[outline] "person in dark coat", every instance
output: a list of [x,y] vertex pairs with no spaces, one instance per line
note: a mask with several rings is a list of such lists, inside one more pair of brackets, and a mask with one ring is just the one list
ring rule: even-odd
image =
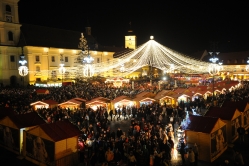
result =
[[184,142],[182,142],[180,147],[180,151],[179,149],[181,155],[182,163],[182,165],[185,165],[185,156],[184,156],[186,152],[185,149],[186,146]]
[[117,138],[120,138],[123,133],[123,131],[118,127],[116,134]]

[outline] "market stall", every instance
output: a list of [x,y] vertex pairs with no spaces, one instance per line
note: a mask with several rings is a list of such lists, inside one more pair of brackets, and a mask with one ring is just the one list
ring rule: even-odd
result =
[[114,78],[106,79],[105,83],[114,83],[112,84],[116,87],[122,87],[124,83],[129,83],[129,79],[127,79],[120,77],[116,77]]
[[34,110],[45,108],[52,108],[50,109],[57,107],[58,106],[58,102],[57,102],[53,100],[44,100],[40,101],[37,101],[30,104],[30,106],[32,106]]
[[136,106],[136,104],[132,99],[127,96],[123,96],[125,95],[121,96],[120,96],[112,100],[111,101],[111,109],[114,109],[112,110],[125,107],[131,107]]
[[85,106],[86,100],[81,98],[74,98],[72,99],[71,99],[65,102],[58,104],[59,107],[62,108],[66,109],[75,110],[83,108],[85,108]]
[[38,95],[49,94],[49,90],[47,89],[37,89],[36,92]]
[[72,163],[77,163],[78,155],[77,150],[78,152],[78,139],[80,135],[79,129],[67,120],[62,121],[57,121],[54,123],[40,125],[33,128],[24,132],[24,152],[26,159],[38,165],[56,166],[59,165],[61,166],[72,165]]
[[241,115],[241,126],[245,128],[247,130],[249,127],[249,100],[242,100],[238,101],[225,101],[222,106],[223,107],[235,107],[240,111]]
[[186,142],[188,147],[193,147],[195,143],[198,146],[199,150],[199,160],[205,161],[208,162],[212,162],[220,156],[227,148],[226,127],[226,123],[221,120],[220,118],[214,117],[205,117],[201,116],[189,115],[189,122],[185,129],[185,134]]
[[96,111],[98,108],[102,107],[106,108],[109,113],[111,100],[103,97],[98,97],[96,98],[95,98],[91,100],[86,102],[86,108],[90,108],[89,107]]
[[227,126],[226,131],[227,142],[229,143],[233,143],[238,137],[238,135],[237,128],[241,126],[241,115],[240,111],[235,107],[237,106],[232,106],[234,107],[212,107],[208,110],[204,116],[207,117],[215,117],[219,118],[226,123]]
[[0,145],[4,147],[8,150],[12,152],[21,156],[23,155],[22,152],[24,139],[23,141],[23,131],[34,127],[41,124],[45,124],[46,122],[35,112],[30,112],[32,113],[20,114],[16,114],[18,115],[12,114],[12,113],[5,116],[2,116],[0,120]]

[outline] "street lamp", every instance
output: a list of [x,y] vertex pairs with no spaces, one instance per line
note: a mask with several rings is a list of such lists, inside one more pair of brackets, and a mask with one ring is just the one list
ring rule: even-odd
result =
[[24,87],[24,77],[29,74],[27,73],[29,72],[28,69],[28,67],[24,65],[28,62],[25,60],[25,57],[23,53],[23,46],[22,49],[22,55],[21,53],[19,63],[22,65],[18,68],[19,74],[21,77],[22,75],[23,85]]
[[215,75],[219,74],[219,73],[221,69],[222,62],[219,62],[219,60],[217,56],[220,53],[218,52],[209,52],[210,56],[211,54],[211,59],[210,57],[209,61],[212,62],[208,67],[209,74],[211,75],[213,80],[212,79],[213,83],[212,81],[213,89],[212,99],[213,101],[213,105],[215,105],[214,100],[214,82],[215,84],[214,77]]
[[62,79],[62,87],[63,85],[63,75],[65,74],[66,70],[64,66],[64,61],[62,51],[60,51],[60,62],[59,66],[60,64],[59,71],[60,75],[61,73]]

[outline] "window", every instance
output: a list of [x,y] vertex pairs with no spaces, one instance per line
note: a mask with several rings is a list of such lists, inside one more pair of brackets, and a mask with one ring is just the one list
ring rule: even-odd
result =
[[40,72],[40,66],[36,66],[36,71],[39,72]]
[[51,58],[52,63],[53,62],[55,62],[55,57],[53,55]]
[[35,57],[36,62],[40,62],[40,59],[38,55],[36,56]]
[[9,31],[8,34],[8,39],[9,41],[13,41],[13,33]]
[[41,81],[41,78],[36,78],[36,81],[39,82]]
[[15,56],[13,55],[10,56],[10,61],[13,62],[15,62]]
[[100,63],[100,58],[97,58],[97,63]]
[[11,9],[10,5],[6,5],[5,8],[6,14],[11,14]]
[[68,57],[65,57],[65,62],[68,62]]

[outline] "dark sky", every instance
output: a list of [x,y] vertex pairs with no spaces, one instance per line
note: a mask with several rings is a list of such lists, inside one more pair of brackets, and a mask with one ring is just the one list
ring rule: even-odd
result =
[[129,28],[131,23],[131,27],[134,31],[137,37],[138,46],[148,41],[150,36],[154,35],[156,41],[179,52],[190,54],[205,49],[209,50],[213,48],[212,43],[215,43],[215,50],[222,52],[249,50],[249,18],[247,1],[238,1],[233,3],[226,1],[221,2],[215,1],[210,1],[206,2],[202,1],[170,1],[168,2],[160,0],[148,1],[130,1],[118,0],[114,1],[72,0],[19,0],[19,17],[20,23],[25,23],[32,24],[77,31],[84,32],[88,22],[92,29],[92,34],[101,45],[112,46],[124,46],[124,36]]

